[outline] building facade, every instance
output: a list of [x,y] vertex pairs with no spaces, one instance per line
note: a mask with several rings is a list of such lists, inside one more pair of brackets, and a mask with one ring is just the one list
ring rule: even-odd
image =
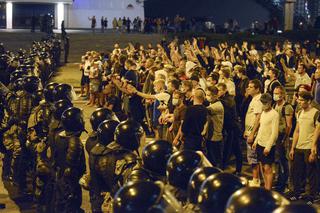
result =
[[144,19],[144,0],[0,0],[0,28],[14,29],[21,28],[28,28],[31,26],[31,22],[36,20],[37,25],[41,21],[42,17],[46,15],[53,17],[55,27],[59,29],[63,20],[64,20],[66,28],[80,29],[85,28],[90,28],[91,26],[90,17],[95,16],[97,20],[97,27],[100,27],[100,20],[102,16],[107,18],[109,23],[108,28],[112,27],[112,21],[115,16],[118,20],[119,17],[128,17],[132,20],[138,16],[142,19]]
[[314,22],[317,17],[320,16],[320,1],[318,0],[296,0],[295,7],[295,16],[299,17],[303,17],[306,20],[310,22]]

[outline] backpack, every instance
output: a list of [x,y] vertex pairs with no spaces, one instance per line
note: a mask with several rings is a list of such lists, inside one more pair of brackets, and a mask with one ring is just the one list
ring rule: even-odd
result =
[[[286,102],[285,102],[281,110],[281,116],[284,117],[285,117],[285,109],[287,105],[292,105],[290,103]],[[273,105],[273,108],[275,108],[276,104],[275,102]]]

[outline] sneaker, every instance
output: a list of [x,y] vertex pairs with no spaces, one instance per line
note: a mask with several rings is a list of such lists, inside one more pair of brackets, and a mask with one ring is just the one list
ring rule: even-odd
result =
[[295,201],[299,200],[299,196],[293,192],[291,191],[290,191],[286,193],[285,192],[284,196],[291,201]]
[[299,200],[297,196],[292,196],[290,197],[289,198],[290,201],[295,201]]
[[301,196],[301,199],[307,203],[308,205],[312,205],[314,201],[314,197],[310,195],[306,195],[308,194]]

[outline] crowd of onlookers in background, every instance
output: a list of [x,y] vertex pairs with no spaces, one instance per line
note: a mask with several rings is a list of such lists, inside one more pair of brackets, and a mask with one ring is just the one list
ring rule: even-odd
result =
[[[217,25],[213,19],[208,17],[199,17],[187,18],[183,16],[177,15],[173,18],[165,17],[146,17],[144,20],[139,16],[132,19],[129,17],[120,17],[118,18],[114,17],[109,27],[107,17],[102,16],[100,22],[101,32],[104,32],[106,28],[111,28],[115,31],[125,33],[135,32],[167,34],[168,33],[189,32],[187,31],[198,32],[228,33],[240,32],[241,28],[239,22],[235,19],[228,19],[221,25]],[[263,23],[254,20],[246,30],[254,33],[267,34],[276,34],[280,27],[279,21],[275,18],[273,18]],[[91,21],[91,27],[94,32],[97,26],[98,28],[96,17],[94,16],[88,19]]]

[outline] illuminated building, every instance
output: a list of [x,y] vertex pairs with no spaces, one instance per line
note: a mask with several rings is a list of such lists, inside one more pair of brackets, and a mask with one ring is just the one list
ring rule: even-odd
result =
[[62,20],[65,20],[65,28],[90,28],[90,22],[89,17],[96,16],[98,28],[100,25],[100,20],[102,16],[107,17],[110,27],[114,17],[118,18],[121,17],[130,17],[131,20],[138,16],[144,20],[144,15],[143,0],[0,0],[0,27],[9,29],[16,28],[27,28],[31,26],[31,21],[33,17],[36,17],[38,23],[42,16],[49,14],[53,17],[56,28],[60,28]]

